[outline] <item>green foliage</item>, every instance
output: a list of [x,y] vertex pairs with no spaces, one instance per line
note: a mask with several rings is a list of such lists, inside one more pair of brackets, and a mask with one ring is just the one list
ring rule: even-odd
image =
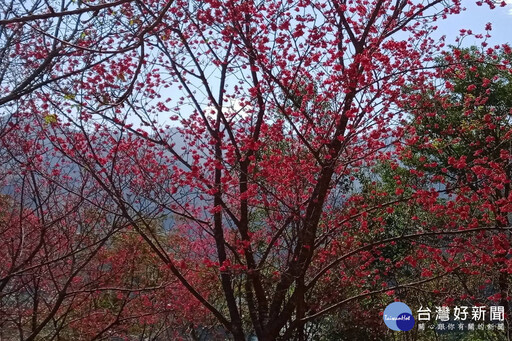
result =
[[458,160],[464,157],[466,165],[472,165],[481,161],[483,157],[487,157],[486,161],[500,159],[500,150],[505,149],[512,150],[510,131],[512,127],[511,115],[512,101],[512,75],[506,67],[512,60],[512,53],[502,50],[500,54],[488,54],[473,47],[464,49],[454,48],[442,58],[438,59],[439,72],[444,82],[441,90],[434,88],[427,91],[417,91],[417,102],[409,108],[413,115],[408,123],[416,136],[420,137],[408,150],[414,154],[404,160],[408,165],[417,167],[425,171],[440,174],[447,174],[454,180],[467,173],[467,167],[456,167],[451,160]]

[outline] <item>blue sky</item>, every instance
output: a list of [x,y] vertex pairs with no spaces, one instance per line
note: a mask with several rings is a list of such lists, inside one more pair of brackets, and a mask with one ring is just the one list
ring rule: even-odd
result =
[[[485,23],[491,22],[493,29],[491,32],[492,38],[487,41],[491,44],[497,44],[512,43],[512,0],[507,0],[508,6],[504,7],[497,7],[491,11],[487,5],[477,6],[474,0],[462,0],[466,10],[460,14],[450,16],[444,21],[439,23],[438,35],[447,35],[447,43],[454,43],[454,40],[461,28],[470,29],[476,33],[484,33]],[[464,45],[479,44],[479,40],[465,38]]]

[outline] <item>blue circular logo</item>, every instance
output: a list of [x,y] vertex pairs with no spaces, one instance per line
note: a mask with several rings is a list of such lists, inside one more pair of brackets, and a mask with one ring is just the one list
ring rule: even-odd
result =
[[383,317],[384,321],[388,328],[397,331],[407,331],[411,330],[414,326],[415,322],[411,309],[404,303],[400,302],[394,302],[389,304],[384,311]]

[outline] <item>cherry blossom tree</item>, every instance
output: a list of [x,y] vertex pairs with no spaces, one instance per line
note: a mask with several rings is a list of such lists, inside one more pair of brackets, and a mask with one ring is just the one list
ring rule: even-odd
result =
[[[462,207],[464,194],[453,204],[439,200],[439,191],[402,181],[392,194],[382,189],[363,194],[357,176],[379,163],[413,158],[396,145],[410,132],[399,124],[421,103],[417,93],[405,85],[432,88],[431,79],[439,76],[433,59],[443,51],[443,42],[430,38],[437,21],[462,10],[460,1],[425,0],[323,1],[124,1],[105,2],[87,1],[67,2],[35,1],[31,9],[15,1],[3,6],[2,32],[2,131],[3,147],[19,168],[71,197],[64,207],[80,199],[111,219],[101,241],[108,245],[119,233],[136,232],[150,254],[133,252],[122,257],[136,257],[163,266],[179,287],[182,317],[194,307],[200,307],[235,340],[244,340],[253,333],[260,340],[310,340],[316,322],[350,305],[365,307],[363,299],[405,288],[419,288],[454,272],[459,266],[437,256],[427,272],[413,273],[403,281],[391,283],[386,276],[395,268],[429,261],[433,249],[414,247],[396,257],[386,247],[420,240],[488,233],[508,233],[508,226],[489,216],[471,216]],[[403,203],[452,218],[453,224],[410,225],[404,231],[386,231],[385,216]],[[112,311],[121,319],[134,295],[122,294]],[[167,300],[173,304],[169,293],[155,295],[154,309]],[[119,267],[118,283],[138,270]],[[451,162],[462,169],[467,165],[459,158]],[[464,58],[460,54],[451,62],[457,66]],[[101,249],[88,246],[91,257]],[[412,137],[404,143],[411,146],[418,141]],[[190,321],[195,329],[205,321]],[[433,90],[433,97],[442,99],[442,94]],[[375,259],[386,266],[376,269]],[[494,8],[493,0],[484,3]]]
[[[511,177],[511,142],[510,99],[507,94],[510,87],[510,47],[506,45],[489,47],[484,41],[481,47],[464,48],[454,48],[438,59],[439,73],[438,84],[417,92],[417,102],[414,106],[412,119],[407,127],[409,140],[402,152],[404,162],[422,174],[422,182],[428,186],[442,188],[445,193],[443,199],[450,210],[444,213],[445,224],[468,226],[484,226],[511,227],[511,222],[510,189]],[[454,238],[447,248],[453,257],[461,257],[456,262],[462,266],[456,274],[462,285],[460,296],[485,305],[499,304],[504,307],[509,319],[510,303],[509,284],[510,280],[509,233],[503,232],[496,234],[481,233],[472,237]],[[449,214],[455,214],[452,219],[447,218]]]

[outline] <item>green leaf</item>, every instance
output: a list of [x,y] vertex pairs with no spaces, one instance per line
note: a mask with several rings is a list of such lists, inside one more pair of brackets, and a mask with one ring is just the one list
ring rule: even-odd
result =
[[57,115],[55,114],[48,114],[43,117],[45,118],[43,118],[46,124],[53,124],[57,123]]

